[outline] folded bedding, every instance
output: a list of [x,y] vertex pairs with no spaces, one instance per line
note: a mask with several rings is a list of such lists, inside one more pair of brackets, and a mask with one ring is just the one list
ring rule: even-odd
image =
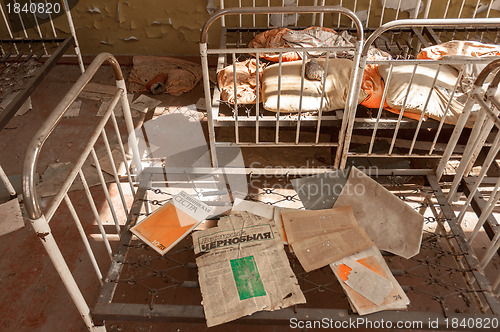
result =
[[[255,104],[257,98],[256,90],[257,76],[257,65],[255,59],[249,59],[245,61],[236,63],[236,96],[238,104]],[[218,86],[221,92],[221,99],[230,103],[235,104],[234,87],[234,70],[233,65],[229,65],[218,72],[217,77]],[[259,80],[261,81],[263,72],[265,67],[265,63],[259,62]]]
[[426,59],[439,60],[443,58],[443,56],[457,55],[478,57],[491,56],[500,56],[500,45],[490,44],[485,44],[474,41],[466,41],[452,40],[454,41],[447,42],[422,49],[417,56],[417,59]]
[[[248,45],[251,48],[293,48],[316,47],[354,47],[355,37],[349,35],[347,31],[338,34],[335,30],[324,27],[310,27],[303,30],[293,30],[286,28],[279,28],[268,30],[257,35],[252,39]],[[282,54],[282,62],[294,61],[302,59],[303,52],[290,51]],[[351,50],[330,52],[330,57],[339,57],[352,58],[355,52]],[[279,62],[279,53],[262,53],[259,56],[270,61]],[[308,55],[314,57],[324,56],[324,52],[309,52]]]
[[[301,110],[305,112],[314,111],[319,111],[322,105],[323,111],[330,111],[344,108],[351,80],[351,74],[353,66],[353,61],[346,59],[329,59],[327,73],[325,81],[325,90],[322,104],[322,98],[323,82],[316,80],[302,79],[301,75],[302,71],[302,60],[282,63],[281,74],[281,83],[280,96],[278,99],[278,88],[279,64],[274,64],[267,67],[263,73],[262,82],[262,100],[264,108],[267,110],[276,112],[279,106],[280,112],[298,112],[301,101],[300,95],[302,80],[304,85],[303,92],[302,106]],[[361,102],[368,96],[365,92],[361,90],[358,101]],[[319,65],[325,69],[326,59],[317,59]]]

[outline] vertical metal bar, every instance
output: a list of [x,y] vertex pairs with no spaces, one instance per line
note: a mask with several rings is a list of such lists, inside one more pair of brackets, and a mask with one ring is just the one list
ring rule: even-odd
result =
[[64,198],[66,204],[68,208],[78,230],[92,264],[97,276],[100,283],[103,284],[102,275],[101,271],[99,267],[96,259],[89,242],[87,236],[76,211],[67,193]]
[[[355,0],[354,3],[353,12],[356,13],[357,7],[357,0]],[[351,28],[354,27],[354,22],[355,21],[351,20]]]
[[[272,26],[270,24],[270,15],[272,15],[268,13],[267,16],[267,27],[268,27]],[[272,7],[271,6],[270,0],[268,0],[268,7]]]
[[[490,216],[494,209],[496,204],[500,198],[500,191],[499,193],[500,185],[500,177],[499,177],[491,194],[485,207],[482,212],[470,237],[468,240],[468,242],[470,245],[477,235],[487,219]],[[471,193],[471,195],[475,195],[475,193]]]
[[[252,15],[253,23],[253,27],[256,27],[256,14],[254,14]],[[253,0],[253,6],[255,9],[256,5],[255,0]]]
[[113,260],[111,247],[101,219],[100,217],[91,193],[84,175],[81,169],[79,170],[79,174],[82,184],[83,184],[85,193],[91,207],[94,216],[96,220],[107,251],[111,260]]
[[[0,4],[0,10],[6,26],[7,30],[9,34],[10,38],[14,38],[12,33],[11,28],[8,21],[4,11],[3,6],[4,5]],[[14,42],[14,47],[17,54],[19,54],[19,51],[16,44]]]
[[239,144],[239,129],[238,112],[237,91],[237,77],[236,73],[237,69],[236,64],[237,62],[235,53],[232,53],[233,71],[233,78],[234,98],[234,107],[233,105],[235,124],[235,138],[236,144]]
[[114,207],[104,176],[103,176],[101,167],[96,153],[94,147],[91,150],[92,157],[93,157],[98,176],[100,180],[102,188],[104,193],[114,221],[118,236],[119,234],[120,236],[121,228],[120,230],[120,225]]
[[413,73],[412,74],[404,100],[402,106],[398,119],[393,137],[390,148],[388,154],[391,155],[395,144],[400,125],[404,112],[410,91],[415,75],[417,67],[417,65],[414,65]]
[[277,106],[276,119],[275,126],[276,124],[275,137],[275,143],[278,144],[279,142],[279,125],[280,109],[281,93],[281,89],[282,69],[282,59],[283,51],[280,51],[279,56],[278,80],[278,85]]
[[35,220],[31,220],[32,226],[34,230],[37,234],[44,234],[44,238],[40,237],[40,240],[55,268],[73,301],[78,310],[78,311],[89,331],[96,331],[95,327],[90,314],[90,310],[83,295],[79,289],[77,284],[54,238],[48,223],[43,216],[40,218]]
[[[281,25],[283,28],[284,24],[284,14],[281,14]],[[286,0],[282,0],[282,7],[285,7],[285,3],[283,2]]]
[[440,123],[436,132],[435,137],[431,146],[429,153],[431,156],[433,152],[439,136],[442,129],[450,107],[451,107],[451,103],[454,97],[456,91],[462,79],[463,71],[461,70],[457,79],[456,83],[448,101],[446,106],[445,111],[440,121]]
[[111,117],[115,131],[116,135],[117,135],[121,154],[122,154],[122,158],[125,165],[126,172],[128,180],[131,190],[132,196],[135,196],[135,190],[133,184],[132,178],[130,172],[130,166],[127,159],[125,149],[122,140],[121,135],[116,119],[115,115],[114,110],[112,110],[111,115]]
[[[324,25],[324,13],[320,13],[319,24],[320,27],[323,27]],[[325,0],[322,0],[321,5],[322,6],[324,7],[325,5]]]
[[447,3],[444,14],[443,13],[443,18],[446,18],[447,16],[448,11],[450,6],[450,1],[452,0],[448,0]]
[[303,97],[305,78],[305,71],[306,55],[306,51],[302,52],[302,56],[301,77],[301,84],[299,100],[298,118],[296,132],[296,138],[295,143],[298,144],[300,140],[300,132],[302,111],[303,101]]
[[372,153],[378,127],[382,113],[383,108],[385,101],[389,85],[391,80],[393,68],[394,67],[392,63],[391,62],[389,69],[387,80],[385,83],[385,85],[383,93],[382,100],[379,107],[376,123],[375,123],[373,132],[369,147],[368,154]]
[[[67,0],[63,0],[63,4],[66,14],[70,30],[71,33],[74,39],[75,51],[76,54],[78,58],[80,69],[82,73],[85,72],[85,68],[82,57],[81,52],[77,38],[76,33],[76,32],[73,21],[69,6]],[[126,89],[123,90],[126,92]]]
[[[49,18],[49,19],[51,26],[54,37],[57,38],[57,34],[53,21],[52,16],[50,12],[50,11],[48,12]],[[48,4],[47,0],[45,0],[45,4],[47,5]]]
[[383,25],[383,21],[386,5],[386,0],[383,0],[381,15],[381,17],[379,26],[382,26]]
[[447,164],[452,155],[468,119],[472,110],[472,108],[475,103],[473,98],[469,97],[467,101],[464,106],[463,111],[456,123],[449,141],[444,152],[440,162],[437,168],[436,173],[437,180],[439,181],[444,173]]
[[[32,13],[35,20],[36,26],[36,28],[38,32],[40,38],[43,39],[43,36],[40,28],[39,25],[37,17],[35,13]],[[48,54],[45,43],[43,41],[42,43],[43,48],[46,56]],[[30,6],[30,8],[32,3],[31,0],[29,2]],[[30,9],[31,11],[31,8]]]
[[487,248],[484,256],[480,261],[480,267],[481,269],[485,269],[488,264],[496,253],[500,248],[500,232],[497,232],[491,241],[490,245]]
[[462,18],[461,17],[463,10],[466,0],[462,0],[462,1],[458,15],[457,19],[458,18]]
[[204,91],[206,108],[207,111],[208,121],[209,142],[211,159],[213,167],[218,167],[218,164],[215,146],[215,134],[214,117],[217,117],[219,115],[214,113],[212,102],[210,85],[209,72],[208,62],[207,47],[207,43],[200,43],[200,50],[201,62],[202,66]]
[[[341,18],[342,16],[340,12],[338,15],[338,26],[336,27],[340,28],[341,24]],[[343,4],[343,0],[340,0],[339,6],[343,7],[342,6]]]
[[321,124],[323,110],[324,104],[325,93],[327,81],[328,73],[328,68],[330,51],[327,51],[326,56],[324,69],[323,82],[322,82],[323,87],[321,93],[320,106],[318,114],[315,143],[319,143]]
[[[222,27],[226,27],[225,16],[223,16],[222,15],[221,20]],[[224,0],[220,0],[220,8],[221,10],[225,8],[225,5]]]
[[438,68],[437,68],[435,77],[434,77],[432,85],[429,88],[429,93],[420,116],[418,124],[410,147],[409,154],[410,155],[412,154],[421,126],[426,111],[434,89],[435,84],[439,75],[441,69],[441,65],[438,65]]
[[[242,21],[242,16],[243,15],[239,14],[239,27],[241,28],[243,26]],[[240,9],[242,7],[242,3],[241,0],[239,0],[239,5]]]
[[471,193],[467,199],[460,212],[457,218],[457,223],[461,223],[472,200],[482,181],[500,149],[500,131],[496,136],[494,142],[483,163],[481,170],[476,179],[473,187],[470,191]]
[[401,5],[401,1],[403,0],[399,0],[398,3],[398,7],[397,5],[395,20],[398,20],[400,9]]
[[0,164],[0,179],[4,184],[7,190],[8,190],[11,197],[16,197],[17,195],[16,191],[15,190],[8,177],[1,166]]
[[259,142],[259,134],[260,136],[259,130],[260,130],[259,126],[260,108],[260,72],[259,68],[260,64],[260,54],[256,52],[256,105],[256,122],[255,141],[257,145]]
[[368,8],[367,13],[367,19],[365,24],[365,28],[368,28],[369,24],[369,20],[371,12],[372,2],[372,0],[369,0]]
[[103,128],[102,133],[101,131],[102,136],[108,156],[109,160],[110,160],[113,173],[118,190],[125,213],[125,215],[128,215],[128,210],[126,202],[119,177],[118,178],[118,173],[116,168],[115,163],[107,136],[105,129]]
[[[294,26],[297,27],[298,25],[298,19],[299,17],[297,12],[295,15],[295,22]],[[297,1],[297,6],[300,6],[299,0],[295,0]]]

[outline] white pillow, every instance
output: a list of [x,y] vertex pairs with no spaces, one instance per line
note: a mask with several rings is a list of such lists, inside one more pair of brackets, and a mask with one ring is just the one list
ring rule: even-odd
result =
[[[344,109],[351,80],[351,74],[353,65],[353,61],[346,59],[329,59],[328,66],[328,74],[326,80],[326,86],[323,103],[323,111],[330,111],[340,109]],[[302,60],[283,63],[281,71],[281,83],[280,112],[290,113],[299,111],[302,65]],[[278,86],[279,64],[273,64],[265,69],[263,73],[262,84],[262,92],[263,106],[267,110],[276,112],[278,107]],[[304,90],[302,104],[302,111],[306,112],[311,111],[319,111],[321,103],[322,81],[310,80],[304,77]],[[365,92],[361,90],[358,100],[358,104],[362,102],[367,96]],[[317,59],[318,63],[324,68],[326,59]]]

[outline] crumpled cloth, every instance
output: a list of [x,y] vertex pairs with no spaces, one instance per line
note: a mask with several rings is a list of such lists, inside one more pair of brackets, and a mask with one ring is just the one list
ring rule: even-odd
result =
[[[310,27],[303,30],[293,30],[286,28],[278,28],[266,31],[255,36],[250,42],[248,46],[251,48],[293,48],[316,47],[354,47],[355,37],[349,35],[347,31],[338,34],[335,30],[324,27]],[[282,62],[290,61],[294,61],[302,59],[302,53],[291,51],[282,54]],[[339,51],[337,52],[330,52],[330,57],[342,57],[351,58],[355,55],[353,51]],[[264,53],[259,56],[270,61],[279,62],[279,53]],[[309,55],[314,57],[323,56],[326,52],[310,52]]]
[[179,96],[186,92],[190,91],[198,84],[202,77],[201,65],[188,61],[171,57],[149,56],[134,56],[133,61],[133,68],[128,79],[130,92],[146,91],[146,85],[159,74],[164,73],[167,77],[165,83],[166,93],[176,96]]
[[[245,61],[236,63],[236,92],[238,104],[256,104],[256,71],[257,67],[255,59],[249,59]],[[218,72],[217,77],[218,86],[221,92],[221,99],[234,105],[235,100],[234,93],[234,74],[233,65],[229,65]],[[265,67],[265,63],[259,62],[259,82],[262,82],[262,74]]]
[[500,56],[500,45],[490,44],[485,44],[474,41],[466,41],[452,40],[454,41],[447,42],[422,49],[417,56],[417,59],[428,59],[439,60],[443,58],[443,56],[450,55],[460,55],[477,57],[492,56]]

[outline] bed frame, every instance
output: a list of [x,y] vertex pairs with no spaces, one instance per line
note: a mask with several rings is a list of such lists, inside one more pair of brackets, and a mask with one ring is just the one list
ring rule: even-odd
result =
[[[29,60],[43,60],[43,65],[36,72],[32,78],[24,82],[22,86],[15,87],[19,90],[16,96],[4,109],[0,111],[0,131],[4,129],[17,112],[50,71],[69,49],[73,45],[82,74],[85,70],[69,6],[67,0],[60,1],[65,13],[71,34],[66,37],[58,37],[51,14],[49,14],[49,22],[52,35],[43,36],[36,16],[34,16],[37,26],[30,29],[24,28],[24,24],[22,16],[18,16],[23,27],[21,37],[15,37],[7,17],[8,13],[0,3],[0,11],[7,36],[1,36],[0,45],[0,65],[6,63],[18,66],[26,65]],[[0,165],[0,180],[2,181],[12,197],[17,197],[17,193]]]
[[[284,186],[291,178],[312,174],[311,170],[298,169],[293,173],[272,169],[228,168],[224,169],[191,167],[172,169],[145,163],[140,159],[123,77],[117,61],[109,54],[100,54],[59,104],[34,137],[28,150],[23,169],[24,203],[34,230],[45,248],[89,331],[105,331],[105,321],[148,321],[187,322],[191,324],[205,324],[191,238],[187,237],[163,257],[132,236],[129,228],[171,198],[172,192],[164,174],[243,174],[252,179],[248,198],[283,206],[298,201],[297,195],[289,191],[279,191],[263,182],[273,178]],[[383,320],[395,327],[398,322],[419,322],[426,325],[429,319],[439,322],[430,329],[470,330],[475,321],[499,322],[500,316],[500,278],[494,266],[499,260],[498,204],[500,197],[500,175],[492,175],[496,165],[494,160],[500,149],[500,122],[498,118],[500,102],[493,97],[500,80],[500,59],[487,66],[478,79],[472,97],[481,107],[482,129],[494,134],[494,141],[478,173],[459,172],[453,177],[438,177],[435,171],[367,169],[366,173],[386,182],[386,187],[425,216],[426,223],[435,227],[435,231],[424,231],[421,253],[408,260],[392,256],[385,256],[390,268],[409,296],[412,304],[408,311],[382,312],[363,317],[373,325]],[[96,128],[52,203],[43,212],[36,192],[35,179],[38,158],[45,142],[65,112],[104,62],[110,62],[115,74],[117,89],[110,106]],[[342,324],[360,318],[351,311],[333,274],[326,269],[305,273],[292,253],[287,252],[308,304],[271,312],[260,312],[227,324],[289,325],[292,318],[307,321],[326,318]],[[63,201],[68,208],[89,258],[88,263],[66,262],[63,253],[75,249],[59,246],[48,222],[69,222],[58,210]],[[104,155],[114,162],[109,142],[120,146],[123,161],[132,170],[121,178],[114,169],[114,179],[118,188],[129,188],[134,196],[133,203],[127,202],[120,189],[120,200],[112,200],[99,162]],[[101,287],[100,295],[90,305],[69,267],[77,263],[80,273],[85,266],[88,274],[95,274],[95,287]],[[93,212],[92,220],[80,219],[77,209],[82,203],[74,204],[67,191],[76,180],[84,184],[84,193]],[[88,158],[94,163],[102,183],[101,188],[89,189],[82,167]],[[471,138],[467,144],[469,153],[463,155],[461,164],[468,164],[478,146],[478,139]],[[114,110],[119,101],[122,105],[127,132],[117,126]],[[473,234],[466,234],[463,213],[470,207],[473,211],[467,221],[476,225]],[[129,135],[129,147],[134,151],[132,163],[127,160],[122,138],[125,134]],[[412,175],[416,181],[403,184],[395,182],[393,175]],[[112,213],[105,220],[95,207],[100,203],[105,203]],[[496,75],[487,92],[483,92],[482,83],[491,71]],[[89,235],[96,222],[100,233],[99,240],[93,241]],[[479,238],[486,243],[485,250],[477,249]],[[98,155],[98,146],[106,146],[103,155]],[[120,211],[126,211],[126,221],[119,218]],[[324,168],[316,169],[315,173],[330,172]],[[193,184],[186,181],[185,186],[189,189]],[[112,242],[118,235],[119,243]],[[408,276],[415,282],[409,284]]]
[[[216,167],[216,147],[229,146],[236,144],[241,147],[329,147],[336,150],[330,164],[334,167],[345,167],[348,157],[375,158],[397,157],[421,159],[421,170],[433,169],[436,165],[431,159],[456,158],[463,154],[464,142],[471,131],[461,123],[457,127],[433,120],[425,121],[422,116],[419,121],[392,114],[380,108],[372,109],[357,105],[357,95],[351,95],[355,91],[359,91],[363,70],[367,64],[390,64],[394,66],[406,64],[419,65],[424,62],[413,59],[422,48],[454,39],[474,40],[493,43],[499,40],[500,20],[492,18],[491,0],[486,10],[479,13],[479,0],[473,9],[466,6],[465,1],[459,2],[459,9],[451,6],[451,0],[445,4],[426,0],[422,11],[418,14],[418,7],[411,13],[401,11],[401,0],[396,10],[380,9],[377,1],[354,1],[349,9],[331,5],[349,5],[341,1],[313,1],[316,6],[310,7],[308,1],[299,1],[297,6],[285,6],[285,1],[228,1],[220,0],[221,9],[208,20],[202,32],[200,47],[204,77],[204,85],[213,162]],[[332,27],[339,31],[347,31],[356,36],[370,36],[363,44],[357,43],[353,49],[355,54],[354,63],[361,62],[353,71],[350,89],[349,101],[344,110],[291,113],[265,111],[258,99],[255,105],[230,104],[221,100],[220,91],[216,88],[212,89],[209,79],[209,57],[217,55],[217,72],[241,59],[248,59],[252,53],[259,64],[258,54],[273,52],[283,54],[290,49],[249,49],[246,45],[252,36],[271,28],[271,17],[281,15],[281,23],[287,16],[292,18],[289,29],[299,29],[312,25]],[[371,45],[390,53],[395,60],[366,61],[366,54]],[[217,48],[209,46],[207,37],[214,28],[219,20],[222,28],[220,44]],[[450,62],[441,60],[433,62],[439,65],[450,64],[461,66],[471,62],[485,63],[489,60],[478,59]],[[384,151],[374,151],[374,144],[379,140],[387,142],[389,147]],[[263,127],[274,130],[273,139],[261,139]],[[235,130],[232,138],[217,139],[219,132],[227,130]],[[368,19],[361,21],[354,13],[362,9],[367,11]],[[295,132],[295,138],[286,140],[281,138],[283,131]],[[333,135],[330,141],[320,140],[322,132]],[[307,139],[300,134],[310,131],[314,137]],[[356,151],[361,144],[366,146],[366,152]],[[293,49],[303,55],[309,49]],[[374,20],[375,13],[381,10],[380,19]],[[429,132],[427,140],[421,135],[424,130]],[[264,4],[273,5],[278,7],[255,7]],[[243,129],[250,138],[241,138]],[[450,138],[456,146],[445,144]],[[324,47],[322,51],[334,51]],[[257,83],[257,98],[259,97],[259,88]],[[453,150],[445,151],[446,146]],[[491,142],[485,141],[487,147]]]

